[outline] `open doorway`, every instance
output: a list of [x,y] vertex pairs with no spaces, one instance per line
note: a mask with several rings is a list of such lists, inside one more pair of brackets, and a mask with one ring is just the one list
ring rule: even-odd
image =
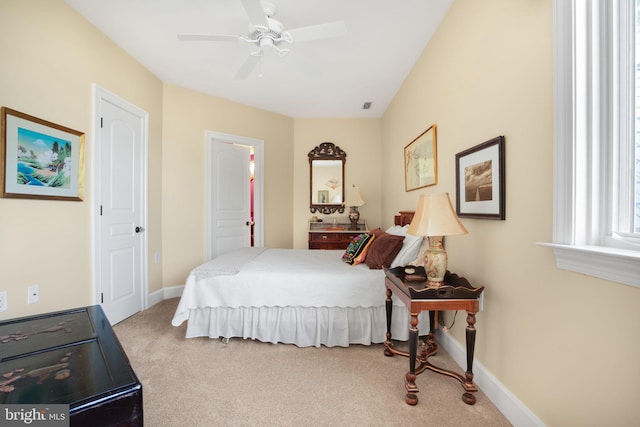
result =
[[234,249],[250,246],[263,246],[264,234],[263,213],[263,141],[246,137],[210,131],[206,134],[207,153],[206,180],[206,240],[207,260]]

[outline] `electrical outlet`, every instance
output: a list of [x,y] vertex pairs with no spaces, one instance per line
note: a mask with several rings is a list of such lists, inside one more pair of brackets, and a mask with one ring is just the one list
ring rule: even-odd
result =
[[0,312],[6,311],[8,309],[7,292],[8,291],[0,291]]
[[484,291],[480,294],[479,299],[479,311],[483,311],[483,307],[484,295],[485,291]]
[[161,253],[157,252],[154,254],[154,258],[155,264],[160,264],[160,254]]
[[38,302],[39,298],[39,285],[35,284],[36,285],[29,286],[28,289],[28,295],[27,302],[28,304],[32,304]]

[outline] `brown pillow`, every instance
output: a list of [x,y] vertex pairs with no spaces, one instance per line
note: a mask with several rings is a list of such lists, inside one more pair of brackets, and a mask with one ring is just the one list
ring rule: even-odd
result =
[[365,262],[370,269],[380,269],[383,267],[389,267],[402,248],[404,236],[397,236],[389,234],[378,228],[378,229],[370,231],[375,236],[367,251]]

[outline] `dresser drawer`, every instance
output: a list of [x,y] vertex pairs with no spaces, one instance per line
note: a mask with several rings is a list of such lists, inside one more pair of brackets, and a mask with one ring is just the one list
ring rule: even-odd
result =
[[335,242],[340,240],[340,234],[336,233],[309,233],[309,240],[315,242]]
[[346,249],[347,247],[354,237],[360,234],[360,232],[350,232],[328,233],[309,232],[309,249]]
[[363,233],[368,232],[368,228],[366,222],[358,224],[357,229],[352,229],[350,223],[340,223],[324,224],[321,222],[311,222],[309,227],[308,238],[308,245],[309,249],[324,249],[329,250],[346,249],[353,239],[355,237]]

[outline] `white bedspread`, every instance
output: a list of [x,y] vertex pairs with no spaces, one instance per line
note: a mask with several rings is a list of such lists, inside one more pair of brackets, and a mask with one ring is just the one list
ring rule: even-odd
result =
[[[370,269],[364,264],[354,266],[344,263],[341,259],[344,250],[314,250],[259,248],[245,248],[218,257],[196,268],[189,274],[179,304],[172,320],[173,326],[178,326],[189,319],[187,337],[204,336],[240,336],[274,342],[287,342],[299,345],[347,345],[355,342],[364,344],[383,341],[386,329],[384,271]],[[394,338],[407,339],[408,319],[405,305],[394,297],[392,330]],[[421,315],[420,329],[429,328]],[[336,339],[333,335],[342,335]]]

